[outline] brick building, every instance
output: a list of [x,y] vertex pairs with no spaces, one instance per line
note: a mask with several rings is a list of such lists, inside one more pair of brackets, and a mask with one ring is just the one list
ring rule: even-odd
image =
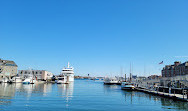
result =
[[166,65],[162,70],[162,77],[171,77],[178,76],[187,75],[188,73],[188,61],[183,63],[179,62],[180,61],[175,61],[173,65]]

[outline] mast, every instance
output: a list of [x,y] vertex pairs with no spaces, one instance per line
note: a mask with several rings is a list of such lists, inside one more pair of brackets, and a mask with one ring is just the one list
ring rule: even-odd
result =
[[68,63],[68,69],[69,67],[69,61]]
[[126,81],[126,73],[125,75],[125,83]]
[[130,64],[130,83],[132,81],[132,77],[131,70],[131,62]]
[[123,70],[122,72],[122,67],[120,67],[120,73],[122,78],[122,74]]

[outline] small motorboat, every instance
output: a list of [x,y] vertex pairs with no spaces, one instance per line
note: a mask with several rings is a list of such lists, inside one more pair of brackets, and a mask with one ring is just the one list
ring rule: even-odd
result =
[[134,90],[135,88],[134,83],[126,82],[122,82],[121,87],[121,89],[126,90]]
[[26,84],[35,84],[37,81],[37,79],[32,77],[28,78],[27,78],[21,83]]
[[68,84],[68,83],[64,77],[58,77],[58,80],[55,82],[58,84]]

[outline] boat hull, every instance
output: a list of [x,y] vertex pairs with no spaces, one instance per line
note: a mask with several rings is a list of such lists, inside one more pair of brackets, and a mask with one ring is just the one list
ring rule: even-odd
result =
[[134,90],[135,88],[134,84],[132,83],[126,82],[122,82],[121,87],[122,90]]
[[121,87],[122,90],[134,90],[136,88],[132,87]]
[[121,83],[103,83],[106,85],[121,85]]
[[30,84],[30,82],[21,82],[24,84]]

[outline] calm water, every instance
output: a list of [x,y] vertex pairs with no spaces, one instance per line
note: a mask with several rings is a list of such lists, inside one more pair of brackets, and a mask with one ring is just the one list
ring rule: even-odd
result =
[[95,111],[105,110],[112,111],[116,110],[117,111],[123,110],[134,111],[142,111],[140,110],[149,111],[162,111],[160,110],[169,111],[188,111],[188,103],[184,102],[177,102],[170,100],[172,99],[161,98],[157,96],[153,96],[140,92],[133,92],[121,91],[120,86],[112,85],[114,86],[107,85],[103,85],[103,83],[89,80],[77,80],[72,84],[40,84],[36,85],[10,84],[0,84],[0,110],[6,110],[10,111],[17,110],[39,110],[43,111],[58,110],[82,111],[86,110]]

